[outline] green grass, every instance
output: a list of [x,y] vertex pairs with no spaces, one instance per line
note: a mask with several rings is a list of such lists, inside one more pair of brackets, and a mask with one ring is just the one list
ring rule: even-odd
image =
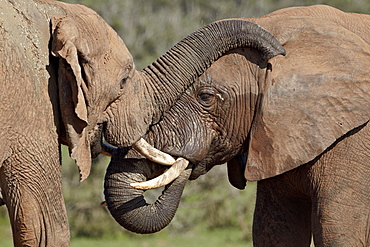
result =
[[240,229],[218,229],[205,231],[201,230],[196,230],[182,234],[170,235],[165,232],[149,235],[136,235],[132,237],[113,238],[111,239],[107,238],[101,239],[89,239],[79,238],[71,240],[71,247],[98,247],[103,246],[114,247],[118,246],[133,247],[145,247],[149,246],[166,247],[168,246],[187,247],[201,246],[206,247],[245,247],[252,246],[250,240],[242,240],[242,233]]
[[6,208],[7,207],[3,206],[1,207],[0,208],[0,246],[8,247],[9,246],[13,246],[12,239],[12,234],[9,219]]
[[[252,246],[250,238],[244,239],[242,230],[237,228],[222,228],[210,230],[205,230],[205,228],[197,225],[197,228],[186,232],[173,234],[166,230],[162,231],[158,233],[149,235],[123,234],[121,236],[109,237],[105,236],[101,238],[83,238],[75,237],[71,239],[71,247],[98,247],[102,246],[109,247],[116,247],[120,246],[131,247],[145,247],[150,246],[165,247],[169,246],[186,247],[200,246],[207,247],[245,247]],[[6,217],[0,217],[0,236],[1,242],[0,246],[9,247],[13,246],[10,226],[8,218]],[[6,208],[2,206],[0,213],[3,216]]]

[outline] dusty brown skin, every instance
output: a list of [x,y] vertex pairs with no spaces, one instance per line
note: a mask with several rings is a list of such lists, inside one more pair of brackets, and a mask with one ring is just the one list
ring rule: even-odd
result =
[[[267,61],[257,49],[237,49],[217,60],[174,104],[157,125],[153,126],[145,138],[157,148],[172,155],[187,158],[194,165],[190,179],[195,179],[216,165],[228,162],[229,181],[237,188],[244,189],[247,180],[258,181],[257,201],[253,229],[254,246],[310,246],[312,233],[316,246],[368,246],[370,242],[370,130],[370,81],[368,69],[370,65],[370,16],[345,13],[327,6],[312,6],[314,7],[284,9],[260,18],[246,19],[262,26],[277,38],[286,50],[286,56],[277,56]],[[128,175],[123,171],[117,172],[117,167],[145,166],[143,161],[123,160],[117,152],[113,157],[107,174],[106,191],[107,201],[112,200],[115,204],[112,214],[119,214],[120,195],[122,202],[141,194],[133,189],[120,190],[120,185],[125,186],[127,182],[115,180],[120,176],[130,176],[137,181],[138,175]],[[125,203],[126,210],[121,218],[130,217],[129,203]],[[147,219],[150,215],[150,211],[142,213]],[[148,161],[147,167],[153,167]],[[136,226],[146,230],[145,226]],[[138,194],[130,195],[134,191]]]
[[[69,234],[66,214],[61,191],[60,143],[68,145],[72,156],[79,168],[82,181],[86,178],[90,171],[91,159],[103,151],[101,143],[103,134],[108,142],[121,147],[131,146],[154,125],[190,85],[218,58],[227,51],[240,47],[253,47],[262,49],[265,57],[269,58],[284,52],[283,47],[265,30],[261,38],[255,39],[254,35],[259,28],[256,24],[238,20],[214,24],[201,29],[185,38],[152,64],[142,71],[136,71],[130,54],[122,41],[113,30],[92,10],[80,5],[72,5],[54,1],[9,1],[1,1],[0,32],[0,73],[2,80],[0,95],[0,205],[5,203],[8,209],[13,230],[14,242],[15,246],[69,246]],[[216,43],[209,37],[215,37]],[[263,49],[267,45],[270,49]]]
[[92,157],[96,156],[101,150],[100,144],[101,140],[100,127],[104,120],[104,111],[120,94],[121,81],[124,76],[126,63],[132,63],[132,59],[123,42],[108,24],[92,10],[80,5],[71,5],[53,1],[0,1],[0,76],[1,80],[0,101],[0,179],[1,197],[0,204],[5,203],[10,216],[15,246],[69,246],[69,232],[61,185],[60,143],[68,145],[81,173],[82,180],[88,176]]

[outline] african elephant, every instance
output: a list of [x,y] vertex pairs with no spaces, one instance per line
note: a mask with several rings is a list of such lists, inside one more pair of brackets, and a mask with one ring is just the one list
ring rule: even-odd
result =
[[[155,124],[161,119],[163,114],[198,77],[218,58],[229,50],[240,47],[254,47],[264,50],[264,57],[269,58],[284,52],[282,47],[270,34],[252,23],[239,20],[223,22],[207,26],[190,35],[176,45],[156,61],[142,71],[136,71],[133,60],[124,43],[107,23],[95,12],[81,5],[74,5],[48,0],[35,0],[13,1],[9,0],[0,2],[0,74],[1,78],[0,105],[0,203],[7,206],[12,227],[15,246],[69,246],[69,232],[61,188],[60,143],[69,146],[71,156],[79,168],[82,180],[86,179],[90,171],[91,159],[111,148],[102,144],[103,136],[109,143],[122,147],[134,146],[143,150],[136,142]],[[263,32],[260,38],[254,34]]]
[[[254,246],[310,246],[312,234],[316,246],[368,246],[370,242],[370,124],[370,80],[368,70],[370,66],[370,15],[344,13],[327,5],[284,9],[259,18],[243,19],[258,24],[271,33],[286,50],[286,56],[276,56],[269,59],[262,56],[261,50],[254,48],[235,49],[215,61],[187,90],[149,131],[143,138],[158,150],[176,157],[176,162],[164,173],[165,167],[143,158],[135,153],[129,153],[130,158],[124,158],[128,150],[120,149],[114,152],[106,174],[105,193],[108,208],[118,223],[130,230],[140,233],[148,233],[159,231],[169,223],[175,213],[186,181],[203,175],[214,166],[227,163],[230,184],[242,190],[248,181],[258,181],[257,198],[253,227]],[[144,190],[166,185],[161,197],[152,205],[147,204],[142,195]]]
[[14,246],[69,246],[69,232],[61,185],[60,144],[69,145],[72,158],[76,160],[83,180],[89,175],[91,160],[101,152],[102,130],[106,109],[120,94],[125,71],[124,65],[132,63],[132,58],[120,37],[116,33],[100,16],[90,9],[80,5],[72,5],[54,1],[0,1],[0,75],[1,79],[0,102],[0,191],[0,204],[6,204],[12,226]]

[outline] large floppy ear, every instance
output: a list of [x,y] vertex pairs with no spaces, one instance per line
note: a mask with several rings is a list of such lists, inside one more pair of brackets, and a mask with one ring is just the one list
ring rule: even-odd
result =
[[86,126],[88,125],[86,98],[87,96],[87,85],[83,78],[82,71],[79,60],[88,58],[89,50],[86,42],[82,42],[81,38],[74,19],[64,16],[54,16],[52,19],[52,55],[59,57],[58,80],[60,107],[62,118],[67,134],[67,141],[70,151],[71,158],[75,160],[80,172],[82,182],[90,173],[91,161],[90,146],[88,142]]
[[[265,84],[265,88],[261,93],[261,98],[250,134],[248,157],[245,173],[246,180],[254,181],[278,175],[313,160],[343,137],[350,131],[367,123],[370,118],[370,94],[369,59],[370,49],[369,45],[359,37],[341,27],[335,27],[336,31],[319,24],[314,33],[306,36],[300,40],[287,42],[284,46],[287,52],[286,57],[276,57],[271,61],[272,69],[268,74]],[[304,47],[303,41],[310,46]],[[334,33],[335,37],[329,36]]]

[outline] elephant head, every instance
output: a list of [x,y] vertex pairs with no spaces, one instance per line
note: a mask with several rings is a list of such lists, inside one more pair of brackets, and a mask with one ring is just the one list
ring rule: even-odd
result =
[[[288,55],[266,58],[259,48],[245,48],[232,50],[214,62],[173,104],[156,125],[152,126],[144,138],[154,147],[175,157],[183,157],[189,161],[192,171],[189,176],[186,171],[180,173],[180,183],[184,183],[184,178],[194,179],[210,170],[213,166],[227,163],[230,183],[240,189],[244,189],[247,180],[256,181],[276,176],[315,159],[353,129],[362,125],[370,120],[370,86],[367,72],[370,48],[362,38],[345,29],[340,25],[313,18],[289,18],[271,15],[265,18],[249,19],[262,25],[268,30],[274,30],[273,34],[282,43]],[[105,194],[109,210],[120,224],[139,233],[150,233],[165,225],[155,214],[163,215],[162,208],[158,205],[169,205],[161,200],[156,202],[149,211],[141,196],[144,190],[159,186],[147,181],[151,176],[146,175],[138,179],[115,179],[124,176],[131,178],[142,172],[136,167],[139,161],[125,160],[114,156],[124,156],[118,152],[113,155],[112,161],[108,168],[105,185]],[[156,218],[158,226],[154,227],[148,223],[133,227],[125,222],[143,224],[142,218]],[[167,171],[154,180],[162,186],[169,175]],[[178,205],[178,194],[171,199],[171,207],[163,209],[172,212],[174,206]],[[140,166],[151,167],[151,162],[140,160]],[[175,193],[171,190],[165,190],[163,194]],[[336,39],[340,40],[341,46],[334,44]],[[175,177],[167,181],[175,180],[171,183],[179,183]],[[116,167],[127,167],[119,172]],[[163,100],[167,100],[168,95],[164,93]]]
[[91,158],[95,157],[102,152],[101,148],[103,123],[105,119],[105,112],[109,105],[121,95],[124,81],[132,72],[133,60],[123,41],[111,27],[94,11],[82,5],[72,5],[56,2],[52,3],[61,6],[63,10],[60,15],[52,13],[51,24],[52,35],[51,50],[52,55],[59,58],[58,71],[58,83],[61,117],[64,125],[61,129],[60,139],[61,143],[68,145],[70,149],[71,157],[75,159],[80,171],[82,181],[90,174]]
[[193,82],[199,76],[218,58],[228,51],[240,47],[252,47],[261,51],[263,57],[268,59],[279,54],[284,54],[284,49],[274,37],[262,28],[251,22],[240,20],[226,20],[207,25],[186,37],[153,63],[141,71],[136,71],[132,63],[128,68],[129,74],[123,79],[122,94],[107,110],[107,122],[105,128],[105,140],[112,145],[119,147],[133,146],[140,138],[146,134],[150,127],[158,123],[165,113]]

